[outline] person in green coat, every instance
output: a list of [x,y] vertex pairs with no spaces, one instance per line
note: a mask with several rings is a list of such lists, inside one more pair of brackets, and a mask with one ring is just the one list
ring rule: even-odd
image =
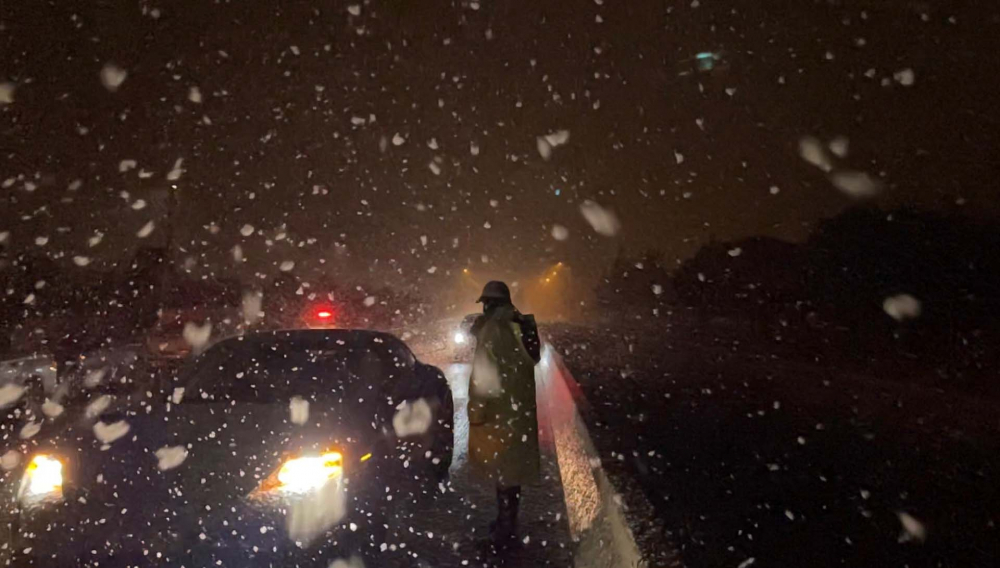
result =
[[496,547],[505,547],[516,540],[521,486],[539,480],[540,464],[534,366],[539,361],[539,345],[537,329],[533,317],[520,314],[512,304],[509,289],[503,282],[494,281],[487,283],[478,301],[484,304],[484,312],[473,325],[471,332],[477,339],[469,390],[469,462],[476,476],[497,487],[498,517],[491,525],[492,540]]

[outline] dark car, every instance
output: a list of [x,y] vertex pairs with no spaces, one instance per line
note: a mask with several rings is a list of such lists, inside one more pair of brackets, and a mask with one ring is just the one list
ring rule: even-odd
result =
[[186,370],[125,391],[119,388],[112,403],[98,389],[32,436],[3,448],[0,453],[14,450],[22,456],[19,465],[2,472],[3,509],[0,536],[15,565],[129,565],[156,557],[158,563],[193,565],[270,565],[300,558],[327,565],[331,559],[353,551],[378,553],[390,499],[414,500],[436,488],[451,464],[453,404],[447,381],[438,369],[418,362],[404,343],[389,334],[346,330],[297,330],[259,333],[225,340],[208,349]]

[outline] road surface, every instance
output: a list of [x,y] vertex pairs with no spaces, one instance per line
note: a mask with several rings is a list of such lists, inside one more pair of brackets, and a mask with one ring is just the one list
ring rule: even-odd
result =
[[[542,480],[538,483],[524,488],[520,521],[522,544],[501,559],[484,553],[482,544],[489,522],[495,517],[496,507],[494,489],[480,485],[470,474],[467,466],[468,424],[466,412],[470,366],[465,364],[442,365],[451,386],[455,400],[455,426],[456,442],[450,482],[433,502],[404,507],[395,514],[392,529],[396,536],[390,539],[397,549],[388,551],[390,557],[407,566],[453,567],[502,565],[511,567],[572,566],[574,545],[570,535],[567,511],[551,428],[545,415],[540,418],[540,432],[542,455]],[[540,365],[537,372],[540,406],[548,404],[548,376]]]
[[590,405],[582,409],[602,465],[628,507],[628,520],[638,541],[675,553],[677,563],[687,566],[995,566],[1000,554],[998,529],[1000,454],[996,402],[906,383],[903,376],[853,376],[830,361],[819,364],[793,360],[760,340],[720,344],[693,336],[690,330],[676,328],[669,332],[618,327],[606,329],[574,328],[549,329],[549,337],[571,369]]

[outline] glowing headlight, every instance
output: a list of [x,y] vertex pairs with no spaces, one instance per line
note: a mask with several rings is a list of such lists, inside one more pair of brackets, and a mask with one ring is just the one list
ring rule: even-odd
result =
[[57,458],[39,453],[31,461],[26,468],[22,482],[22,496],[29,498],[38,498],[53,495],[61,495],[63,480],[63,465]]
[[467,338],[463,332],[456,332],[453,339],[455,343],[460,345],[465,343]]
[[319,456],[295,458],[284,463],[278,471],[277,477],[280,489],[295,492],[302,492],[320,488],[329,480],[340,475],[342,471],[342,455],[337,452],[330,452]]

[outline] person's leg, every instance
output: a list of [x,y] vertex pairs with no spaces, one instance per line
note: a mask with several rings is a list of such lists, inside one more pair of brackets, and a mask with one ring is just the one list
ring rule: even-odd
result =
[[498,514],[493,533],[495,543],[506,545],[516,538],[518,530],[518,515],[521,489],[519,485],[510,487],[497,487],[498,510]]

